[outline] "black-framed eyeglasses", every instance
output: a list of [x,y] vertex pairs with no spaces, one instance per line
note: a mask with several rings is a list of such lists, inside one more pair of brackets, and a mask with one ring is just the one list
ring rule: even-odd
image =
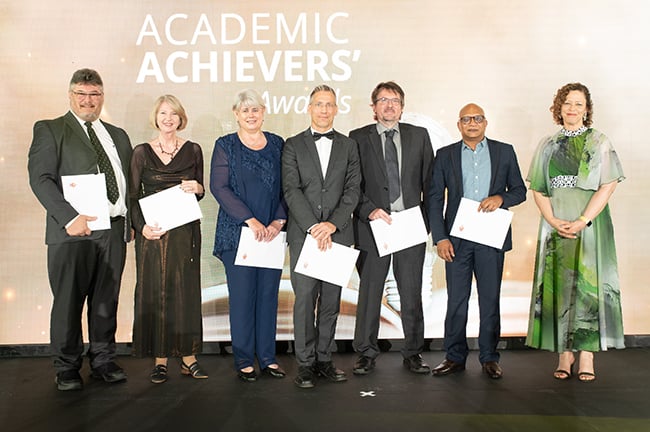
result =
[[469,124],[473,119],[477,124],[481,124],[485,120],[485,116],[481,115],[477,115],[473,116],[466,116],[460,117],[459,121],[464,124]]
[[392,98],[380,97],[382,98],[378,98],[375,102],[376,103],[386,104],[391,103],[394,105],[401,105],[402,102],[400,98]]

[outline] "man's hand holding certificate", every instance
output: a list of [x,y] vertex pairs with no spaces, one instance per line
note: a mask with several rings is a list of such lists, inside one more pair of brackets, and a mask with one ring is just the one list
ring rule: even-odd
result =
[[379,256],[382,257],[416,245],[427,242],[427,232],[422,215],[421,211],[419,207],[414,207],[400,212],[395,212],[390,215],[392,221],[390,225],[382,219],[378,219],[370,221],[370,225],[376,244]]
[[164,232],[185,224],[202,218],[202,214],[198,202],[194,193],[188,193],[183,190],[180,184],[167,189],[140,199],[139,202],[146,224],[152,227],[157,227]]
[[499,249],[502,249],[514,213],[504,209],[497,209],[493,211],[484,212],[479,210],[480,203],[466,198],[462,198],[451,230],[450,235]]
[[92,231],[110,229],[110,222],[108,202],[105,181],[105,175],[101,173],[99,174],[76,175],[64,176],[61,177],[64,197],[80,215],[84,215],[98,218],[96,220],[88,221],[88,228]]
[[351,247],[344,246],[337,243],[332,243],[330,248],[323,250],[319,249],[318,242],[313,236],[308,234],[306,238],[296,265],[294,271],[301,274],[340,286],[347,286],[359,254],[358,250]]

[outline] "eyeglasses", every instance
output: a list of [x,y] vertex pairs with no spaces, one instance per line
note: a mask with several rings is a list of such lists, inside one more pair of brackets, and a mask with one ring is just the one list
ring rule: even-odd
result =
[[328,111],[333,110],[336,106],[335,104],[329,103],[318,102],[313,104],[313,105],[316,109],[320,109],[324,108]]
[[92,98],[90,99],[95,99],[100,97],[103,96],[103,93],[88,93],[76,91],[71,92],[75,95],[77,99],[81,100],[87,97]]
[[481,115],[477,115],[473,116],[466,116],[460,117],[459,121],[464,124],[469,124],[473,119],[477,124],[481,124],[485,120],[485,116]]
[[386,104],[391,103],[394,105],[401,105],[402,102],[400,98],[392,98],[380,97],[382,98],[378,98],[375,102],[376,103]]

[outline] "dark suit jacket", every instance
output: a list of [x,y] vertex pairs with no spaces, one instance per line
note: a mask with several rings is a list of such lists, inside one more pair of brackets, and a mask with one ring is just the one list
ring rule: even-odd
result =
[[[358,143],[362,170],[361,199],[355,211],[355,242],[360,249],[368,250],[376,247],[369,223],[368,215],[376,208],[381,208],[390,214],[390,205],[388,191],[388,183],[384,156],[381,139],[378,133],[376,124],[371,124],[350,132],[350,137]],[[407,209],[416,206],[421,208],[425,223],[428,227],[427,207],[425,203],[428,197],[433,161],[433,151],[428,133],[425,128],[399,122],[400,138],[402,149],[402,158],[400,168],[400,177],[404,204]]]
[[[61,176],[67,175],[98,174],[96,153],[86,133],[72,113],[69,112],[63,116],[52,120],[37,121],[34,126],[33,139],[29,152],[28,167],[30,183],[32,190],[47,212],[46,235],[46,244],[54,244],[64,242],[98,238],[102,232],[94,232],[88,237],[72,237],[67,235],[64,226],[79,214],[64,198],[62,190]],[[111,136],[118,152],[125,177],[128,183],[128,170],[132,150],[129,138],[124,130],[107,123],[102,122]],[[130,236],[130,229],[125,229],[125,237]],[[124,197],[128,207],[128,197]],[[129,221],[128,214],[125,220]]]
[[303,242],[308,229],[315,224],[327,221],[335,225],[337,230],[332,237],[333,242],[351,246],[354,240],[351,220],[353,211],[359,201],[361,177],[357,145],[353,140],[337,132],[334,137],[326,176],[323,177],[317,150],[310,128],[286,140],[282,158],[282,168],[283,190],[289,213],[287,225],[287,239],[289,243]]
[[[430,191],[429,210],[430,225],[434,244],[443,239],[450,239],[455,249],[459,246],[460,240],[449,235],[458,210],[463,193],[463,186],[461,152],[463,143],[460,141],[440,149],[436,156],[433,169],[432,184]],[[514,148],[509,144],[487,139],[491,165],[491,181],[489,189],[489,196],[500,195],[503,200],[502,208],[507,209],[525,201],[527,189],[522,178]],[[512,248],[511,230],[509,230],[502,249],[506,252]],[[447,206],[443,219],[443,209],[445,201],[445,189],[446,193]]]

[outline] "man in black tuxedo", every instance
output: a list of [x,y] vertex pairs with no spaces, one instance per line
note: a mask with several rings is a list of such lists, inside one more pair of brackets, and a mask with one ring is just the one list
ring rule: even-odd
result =
[[[93,377],[108,382],[124,381],[127,375],[114,361],[117,305],[126,252],[126,244],[130,239],[126,198],[129,161],[132,151],[130,141],[124,130],[99,120],[104,100],[103,83],[98,73],[90,69],[80,69],[73,74],[69,88],[70,111],[57,119],[37,121],[34,126],[33,139],[29,152],[28,168],[31,188],[46,211],[46,243],[48,247],[48,274],[53,295],[50,334],[58,390],[78,390],[84,386],[79,371],[82,365],[83,342],[81,320],[82,309],[87,299],[89,344],[88,353]],[[88,222],[95,220],[97,216],[80,214],[64,199],[61,176],[72,175],[95,174],[101,171],[105,174],[110,215],[110,229],[93,231],[88,227]]]
[[341,287],[297,273],[295,269],[306,235],[312,235],[321,250],[330,249],[332,242],[348,246],[353,244],[352,213],[359,200],[359,187],[361,179],[358,150],[355,142],[333,129],[334,118],[337,112],[336,93],[330,86],[320,85],[311,92],[308,110],[311,117],[311,127],[286,141],[282,159],[282,173],[284,197],[288,207],[287,238],[290,250],[291,281],[295,295],[294,314],[295,354],[300,371],[294,381],[299,388],[314,388],[316,374],[334,382],[346,381],[345,373],[334,366],[331,360],[331,351],[340,307]]
[[[526,200],[526,190],[514,150],[511,145],[485,138],[485,130],[488,123],[482,108],[475,104],[469,104],[461,109],[457,125],[463,140],[440,149],[435,158],[429,204],[429,213],[432,238],[440,258],[445,261],[448,299],[445,323],[444,345],[447,357],[432,372],[434,376],[442,376],[464,370],[468,351],[466,332],[468,301],[470,296],[472,277],[476,276],[480,318],[479,343],[479,359],[486,374],[491,378],[498,379],[502,377],[497,346],[500,335],[500,292],[505,252],[512,248],[511,231],[507,235],[503,247],[499,249],[451,236],[450,232],[462,197],[480,202],[479,211],[491,212],[499,208],[507,209]],[[444,214],[445,195],[447,204]]]
[[391,224],[391,213],[418,206],[422,212],[424,221],[428,226],[427,208],[423,200],[428,196],[433,160],[433,151],[428,132],[424,128],[399,122],[404,104],[404,90],[394,82],[378,83],[371,96],[373,110],[377,122],[352,131],[349,136],[358,143],[362,169],[361,199],[354,213],[355,242],[361,251],[357,264],[360,280],[355,330],[353,346],[359,356],[354,366],[353,373],[359,375],[367,374],[374,370],[376,358],[379,354],[378,339],[381,305],[386,277],[392,260],[394,273],[400,298],[400,312],[405,340],[402,352],[405,366],[414,373],[429,373],[430,369],[421,356],[424,346],[424,324],[422,304],[422,275],[426,244],[417,245],[384,257],[380,257],[368,222],[380,218]]

